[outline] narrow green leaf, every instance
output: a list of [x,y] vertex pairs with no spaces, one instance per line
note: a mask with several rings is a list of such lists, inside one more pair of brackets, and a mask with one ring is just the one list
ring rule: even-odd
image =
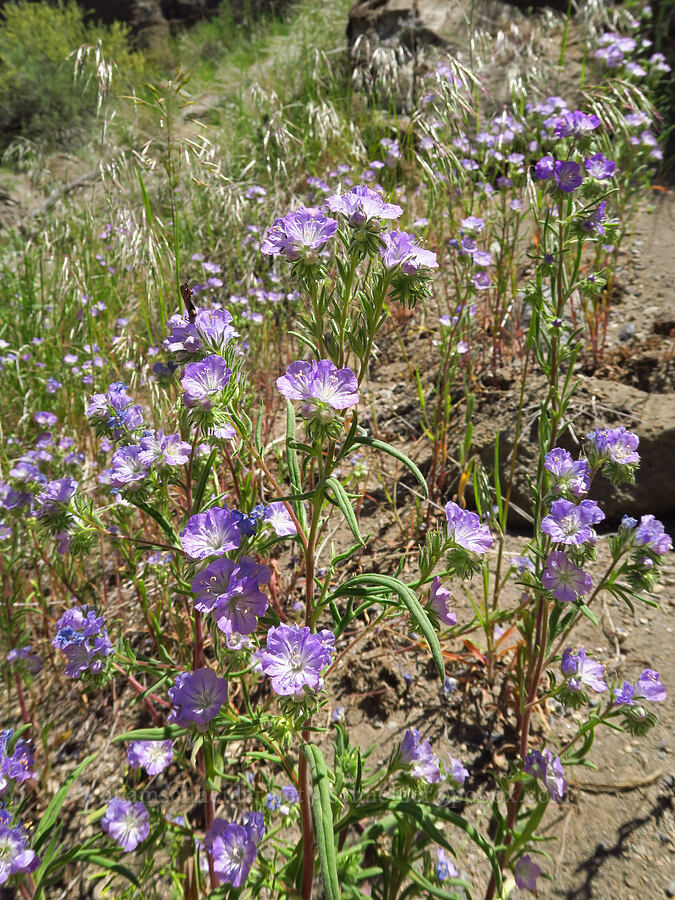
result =
[[35,830],[34,843],[35,848],[39,847],[40,840],[57,820],[62,806],[69,790],[72,785],[87,766],[96,758],[97,754],[92,754],[79,764],[58,790],[49,804],[42,816],[40,822]]
[[366,542],[361,537],[355,513],[350,500],[344,488],[338,479],[330,477],[325,480],[325,484],[332,492],[336,502],[343,514],[353,536],[364,547]]
[[162,529],[172,542],[172,543],[177,544],[177,536],[173,528],[159,512],[142,501],[141,500],[130,497],[132,503],[138,508],[145,512],[159,524]]
[[201,474],[197,489],[194,495],[191,513],[193,515],[199,512],[209,475],[211,471],[217,455],[217,448],[214,448],[211,453]]
[[91,851],[85,851],[75,855],[73,860],[82,860],[94,865],[122,876],[132,883],[139,890],[141,886],[133,872],[125,866],[114,859],[103,855],[99,852]]
[[329,776],[324,758],[319,748],[312,744],[304,744],[302,748],[309,763],[312,779],[312,812],[321,868],[326,896],[330,900],[339,900],[341,895],[338,878]]
[[256,423],[255,436],[255,445],[258,453],[262,456],[263,452],[262,439],[262,430],[264,406],[264,401],[261,399],[260,407]]
[[187,729],[181,727],[176,725],[168,725],[161,728],[150,728],[138,729],[126,732],[113,738],[113,742],[129,741],[134,740],[152,740],[157,741],[162,740],[173,739],[186,733]]
[[432,656],[441,680],[445,679],[445,666],[439,640],[433,625],[412,589],[399,580],[391,576],[372,573],[366,573],[352,578],[345,582],[331,595],[331,600],[338,596],[346,596],[362,587],[375,586],[379,587],[390,593],[396,593],[403,602],[428,643]]
[[353,443],[369,446],[381,451],[391,456],[399,461],[408,468],[415,477],[422,489],[426,499],[429,496],[426,481],[422,473],[415,463],[403,452],[383,441],[365,436],[356,436]]

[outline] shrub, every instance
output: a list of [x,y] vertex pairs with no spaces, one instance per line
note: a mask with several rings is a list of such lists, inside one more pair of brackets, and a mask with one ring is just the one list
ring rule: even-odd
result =
[[[131,53],[127,46],[125,26],[118,24],[108,27],[85,22],[82,11],[72,0],[55,6],[45,2],[35,3],[19,0],[3,7],[0,23],[0,147],[4,147],[14,138],[19,135],[53,144],[64,140],[73,129],[96,110],[105,64],[113,61],[121,73],[139,71],[141,57]],[[85,67],[76,72],[77,50],[86,45],[97,47],[98,53],[90,55]],[[89,65],[95,56],[94,66]]]

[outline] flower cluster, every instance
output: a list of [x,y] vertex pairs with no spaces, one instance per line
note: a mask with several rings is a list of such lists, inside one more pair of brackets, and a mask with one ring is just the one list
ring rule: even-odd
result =
[[659,672],[654,670],[644,669],[634,685],[624,680],[623,686],[614,690],[613,694],[615,705],[622,705],[633,706],[637,700],[645,700],[651,702],[663,702],[666,698],[666,690],[660,679]]
[[0,885],[5,884],[12,874],[27,873],[34,871],[41,861],[36,853],[27,846],[28,840],[26,832],[20,827],[10,827],[8,823],[0,822]]
[[222,309],[197,309],[193,320],[186,316],[174,315],[168,320],[171,330],[169,335],[164,341],[165,348],[180,362],[193,360],[204,354],[213,354],[222,355],[232,340],[240,336],[232,324],[233,318],[229,311]]
[[108,637],[103,616],[97,616],[95,610],[85,606],[75,606],[65,612],[56,624],[56,635],[51,644],[63,652],[67,659],[66,676],[74,678],[78,678],[87,671],[97,675],[104,670],[105,658],[114,654],[114,648]]
[[131,433],[141,427],[143,421],[142,408],[134,404],[132,398],[127,394],[128,387],[122,382],[113,382],[109,387],[107,392],[92,395],[84,413],[91,425],[95,425],[116,439]]
[[561,668],[566,680],[566,687],[573,692],[580,691],[584,685],[589,687],[596,692],[602,692],[608,689],[604,679],[604,667],[598,662],[587,657],[585,648],[581,647],[576,654],[571,648],[564,649],[562,656]]

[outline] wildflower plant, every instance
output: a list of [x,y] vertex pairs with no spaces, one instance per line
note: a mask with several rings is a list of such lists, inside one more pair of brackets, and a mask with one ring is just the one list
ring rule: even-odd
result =
[[[580,346],[580,308],[600,352],[596,315],[624,225],[620,219],[636,189],[626,171],[628,149],[653,159],[650,138],[624,139],[645,123],[623,115],[622,141],[609,140],[620,102],[587,93],[577,109],[552,96],[483,117],[475,107],[478,79],[455,63],[439,66],[414,118],[424,215],[408,226],[401,192],[386,193],[374,179],[393,186],[410,148],[391,136],[380,138],[364,184],[354,184],[342,162],[329,183],[310,175],[311,199],[248,229],[241,254],[266,280],[241,280],[225,309],[214,292],[225,286],[220,264],[195,255],[206,281],[180,285],[179,155],[169,139],[164,160],[172,230],[160,243],[173,263],[161,266],[161,334],[147,405],[142,402],[141,377],[94,377],[102,351],[90,342],[83,409],[101,464],[84,466],[48,409],[36,412],[34,449],[10,454],[0,486],[1,540],[9,542],[8,565],[19,570],[31,547],[66,591],[58,615],[37,577],[32,594],[43,605],[28,612],[8,586],[1,630],[10,638],[6,661],[24,725],[0,735],[0,842],[0,885],[12,879],[40,898],[72,863],[90,864],[129,884],[127,896],[140,896],[160,872],[187,896],[311,897],[318,888],[328,898],[468,895],[472,888],[459,874],[458,840],[473,842],[486,862],[485,900],[535,886],[546,867],[537,830],[548,804],[565,802],[572,768],[586,763],[597,730],[605,726],[644,736],[668,690],[656,669],[646,668],[620,683],[575,639],[575,627],[584,620],[597,624],[598,597],[605,593],[631,606],[649,600],[672,540],[655,516],[625,517],[614,535],[602,536],[605,513],[593,495],[598,479],[629,485],[639,477],[639,437],[624,427],[594,429],[573,453],[569,425]],[[457,690],[440,642],[470,631],[479,634],[486,686],[501,693],[518,745],[495,780],[490,838],[476,827],[463,786],[471,774],[459,758],[440,755],[425,731],[407,725],[383,762],[353,743],[341,709],[328,713],[330,691],[343,666],[359,656],[362,639],[401,620],[428,656],[446,696]],[[40,613],[54,660],[83,698],[121,684],[136,693],[140,723],[112,741],[126,765],[114,795],[88,814],[97,832],[69,849],[60,816],[68,791],[94,758],[79,763],[31,830],[22,826],[41,755],[25,694],[41,665],[27,637]],[[434,390],[428,398],[419,369],[415,372],[423,432],[433,448],[426,476],[401,448],[380,439],[368,384],[391,320],[412,314],[427,318],[440,293],[444,298]],[[416,564],[368,567],[357,491],[363,459],[394,461],[414,483],[418,501],[410,525],[419,548]],[[490,474],[471,452],[476,375],[497,372],[510,353],[521,357],[517,423],[505,479],[498,445]],[[522,556],[507,564],[505,541],[529,379],[535,369],[546,385],[536,415],[537,454],[528,481],[531,534]],[[123,562],[138,603],[142,637],[126,634],[102,584],[92,584],[87,555],[98,545],[112,549],[115,572]],[[547,699],[557,699],[576,728],[562,746],[533,738],[532,717]],[[251,363],[254,324],[291,332],[265,356],[268,386],[262,391]],[[195,788],[188,821],[145,786],[174,776]],[[602,41],[597,59],[638,79],[633,44],[614,35]],[[466,429],[453,473],[448,432],[459,383]],[[524,284],[516,263],[526,220],[536,235]],[[462,623],[454,599],[473,578],[483,592],[470,591],[474,620]],[[247,183],[240,200],[267,215],[267,188]],[[595,566],[600,541],[606,541],[611,562],[603,573]],[[499,630],[506,627],[515,640],[504,665]],[[503,602],[509,580],[521,595],[515,609]],[[174,106],[187,84],[182,76],[170,89]],[[79,369],[78,354],[67,353],[63,365]],[[157,92],[155,107],[164,115],[172,110]],[[180,292],[185,310],[167,309]],[[106,305],[87,309],[90,325]],[[462,797],[461,812],[445,795]]]

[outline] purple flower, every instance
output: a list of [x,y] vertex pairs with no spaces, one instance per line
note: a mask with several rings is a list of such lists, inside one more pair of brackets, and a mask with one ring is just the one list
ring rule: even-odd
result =
[[403,211],[400,206],[385,202],[381,195],[364,185],[357,185],[345,194],[337,194],[328,198],[327,205],[330,210],[346,217],[351,227],[360,227],[372,221],[392,220],[399,217]]
[[50,515],[57,511],[59,506],[65,505],[76,492],[79,483],[70,476],[48,482],[36,498],[37,507],[37,516],[42,517]]
[[222,706],[226,703],[228,691],[226,679],[219,677],[209,668],[201,668],[189,673],[181,673],[176,676],[173,687],[167,692],[174,707],[167,720],[184,728],[194,723],[199,731],[204,731],[208,723],[215,717]]
[[237,549],[240,545],[242,536],[240,523],[234,510],[217,507],[213,507],[203,513],[199,513],[189,518],[184,530],[180,534],[181,543],[186,555],[192,559],[205,559],[211,556],[220,556],[231,550]]
[[413,236],[404,231],[396,230],[382,235],[382,246],[380,250],[384,265],[388,269],[394,269],[401,265],[401,271],[407,275],[415,275],[426,269],[438,267],[436,254],[421,247]]
[[191,453],[191,445],[187,442],[181,440],[180,435],[176,434],[172,434],[163,438],[161,442],[161,450],[165,464],[173,467],[187,464]]
[[[191,587],[193,593],[198,594],[194,607],[201,612],[215,612],[220,616],[224,615],[223,605],[229,605],[230,601],[241,604],[237,615],[247,617],[242,607],[246,596],[251,597],[251,614],[254,608],[260,610],[251,616],[253,627],[244,632],[239,628],[229,630],[241,633],[251,633],[256,627],[255,615],[262,615],[267,607],[267,599],[260,593],[260,598],[253,596],[259,585],[269,582],[271,573],[268,567],[256,563],[250,557],[243,557],[237,562],[224,558],[218,559],[208,565],[194,577]],[[234,616],[234,609],[229,615]]]
[[205,411],[209,411],[230,382],[232,372],[225,359],[218,355],[212,354],[197,362],[189,363],[185,367],[181,383],[184,390],[183,401],[184,405],[189,408],[198,408]]
[[311,259],[316,251],[333,237],[337,229],[337,221],[324,216],[318,208],[310,207],[301,207],[289,213],[283,218],[278,218],[269,229],[261,247],[261,253],[268,255],[283,255],[290,260],[296,260],[301,256]]
[[553,501],[550,514],[544,518],[541,524],[542,531],[552,537],[554,541],[567,545],[579,545],[595,539],[595,533],[591,526],[603,520],[605,516],[595,501],[583,500],[576,506],[570,501],[562,499]]
[[485,223],[482,218],[474,216],[470,216],[461,220],[461,224],[464,229],[478,233],[479,233],[485,228]]
[[56,635],[51,644],[64,653],[68,661],[65,672],[68,677],[77,678],[87,670],[96,675],[103,670],[104,659],[114,653],[114,649],[108,637],[103,616],[97,616],[95,610],[84,606],[75,606],[65,612],[56,623]]
[[286,536],[291,536],[297,534],[297,529],[286,507],[283,502],[279,501],[270,504],[265,511],[264,518],[272,528],[276,535],[281,537]]
[[449,878],[458,878],[458,872],[452,861],[447,856],[444,849],[438,846],[437,851],[436,873],[438,878],[441,883]]
[[435,576],[432,582],[430,592],[430,606],[442,622],[450,626],[454,626],[457,622],[457,618],[456,614],[452,608],[452,595],[451,591],[441,586],[441,580],[439,576]]
[[430,784],[439,782],[441,779],[438,761],[431,748],[429,739],[420,742],[420,732],[416,729],[407,729],[401,743],[399,752],[402,763],[406,766],[411,766],[411,773],[413,777],[422,779]]
[[570,161],[555,161],[555,179],[556,183],[561,190],[567,193],[571,193],[582,184],[583,179],[581,173],[580,167],[577,163]]
[[640,674],[635,687],[635,697],[644,699],[653,702],[663,702],[666,698],[666,692],[665,687],[660,680],[659,672],[654,670],[646,669]]
[[8,753],[8,746],[13,732],[8,729],[0,732],[0,794],[4,793],[10,781],[22,784],[35,776],[35,772],[33,767],[34,759],[32,748],[26,741],[20,738],[16,741],[12,753]]
[[634,543],[641,546],[645,546],[657,555],[663,555],[672,549],[672,539],[664,530],[663,524],[652,515],[645,515],[640,518],[640,523],[637,527],[634,534]]
[[546,180],[552,177],[555,171],[555,159],[549,155],[542,158],[535,164],[534,171],[535,176],[540,180]]
[[338,370],[329,359],[311,362],[297,361],[290,364],[287,369],[285,375],[279,377],[276,382],[278,391],[288,399],[303,401],[302,413],[307,419],[315,416],[325,423],[333,419],[335,410],[343,410],[357,404],[359,399],[357,379],[352,370],[346,367]]
[[631,706],[635,703],[633,699],[634,693],[634,688],[629,682],[625,681],[621,689],[613,689],[613,694],[615,705],[627,705]]
[[161,741],[143,740],[132,741],[127,750],[127,759],[132,768],[144,767],[148,775],[153,776],[163,771],[171,763],[173,756],[173,744],[171,739]]
[[524,854],[517,862],[515,868],[515,879],[517,887],[522,890],[524,889],[534,891],[536,890],[536,882],[542,871],[540,867],[533,861],[529,854]]
[[529,750],[524,762],[524,771],[533,774],[541,779],[548,790],[552,800],[557,802],[561,801],[568,787],[559,757],[554,757],[549,750],[545,748],[542,752],[532,749]]
[[477,290],[486,290],[490,287],[491,281],[490,275],[487,272],[481,271],[473,274],[472,280],[474,285]]
[[566,677],[569,689],[574,692],[578,691],[584,684],[597,692],[602,692],[606,690],[607,686],[604,680],[604,667],[599,662],[587,658],[584,646],[576,654],[569,647],[562,653],[561,670]]
[[294,785],[289,785],[281,787],[281,800],[287,804],[294,804],[299,802],[299,795],[297,790]]
[[592,580],[590,576],[571,562],[563,551],[553,551],[547,556],[546,567],[542,574],[542,583],[544,587],[552,592],[554,597],[561,602],[573,602],[580,596],[587,594],[592,589]]
[[605,235],[605,230],[604,223],[606,219],[606,215],[605,215],[607,203],[604,201],[599,204],[597,208],[588,219],[583,220],[581,224],[583,229],[588,232],[596,232],[600,235]]
[[589,175],[597,180],[604,180],[613,176],[616,169],[616,163],[606,159],[602,153],[598,152],[589,158],[585,159],[584,164],[586,170]]
[[204,838],[204,847],[213,860],[214,871],[220,883],[228,883],[237,888],[241,887],[246,881],[251,867],[257,856],[257,845],[262,838],[265,830],[261,814],[253,813],[244,824],[226,823],[223,819],[215,818]]
[[599,127],[600,123],[600,119],[596,116],[592,114],[587,114],[576,110],[568,113],[556,121],[553,133],[555,137],[561,138],[578,135],[592,131]]
[[565,449],[555,448],[545,455],[545,467],[554,477],[556,489],[562,491],[569,490],[575,497],[582,497],[590,488],[590,474],[587,462],[583,459],[573,460],[572,456]]
[[35,852],[27,847],[27,836],[24,830],[20,827],[11,828],[7,822],[1,822],[0,827],[0,885],[4,884],[14,874],[31,872],[38,866],[40,861]]
[[112,469],[109,483],[114,488],[124,488],[131,490],[139,488],[148,476],[149,468],[143,457],[143,451],[140,445],[132,445],[119,448],[112,456]]
[[115,796],[109,803],[101,823],[102,830],[119,844],[125,852],[131,852],[149,836],[149,814],[144,804],[141,801],[134,803]]
[[267,633],[267,646],[261,657],[262,671],[271,678],[273,691],[278,694],[284,696],[300,694],[306,686],[312,691],[319,690],[323,684],[320,672],[330,663],[334,641],[334,636],[327,630],[312,635],[308,626],[301,627],[282,624],[276,627],[272,626]]
[[487,526],[481,524],[478,515],[467,510],[464,510],[452,501],[448,501],[445,509],[448,526],[448,538],[458,545],[470,552],[481,555],[487,552],[492,545],[493,539]]
[[53,427],[57,421],[57,416],[51,412],[39,411],[34,414],[34,418],[37,423],[38,424],[43,427]]
[[463,785],[466,779],[469,775],[468,769],[462,765],[462,763],[451,755],[449,755],[450,767],[447,771],[447,777],[450,778],[461,785]]

